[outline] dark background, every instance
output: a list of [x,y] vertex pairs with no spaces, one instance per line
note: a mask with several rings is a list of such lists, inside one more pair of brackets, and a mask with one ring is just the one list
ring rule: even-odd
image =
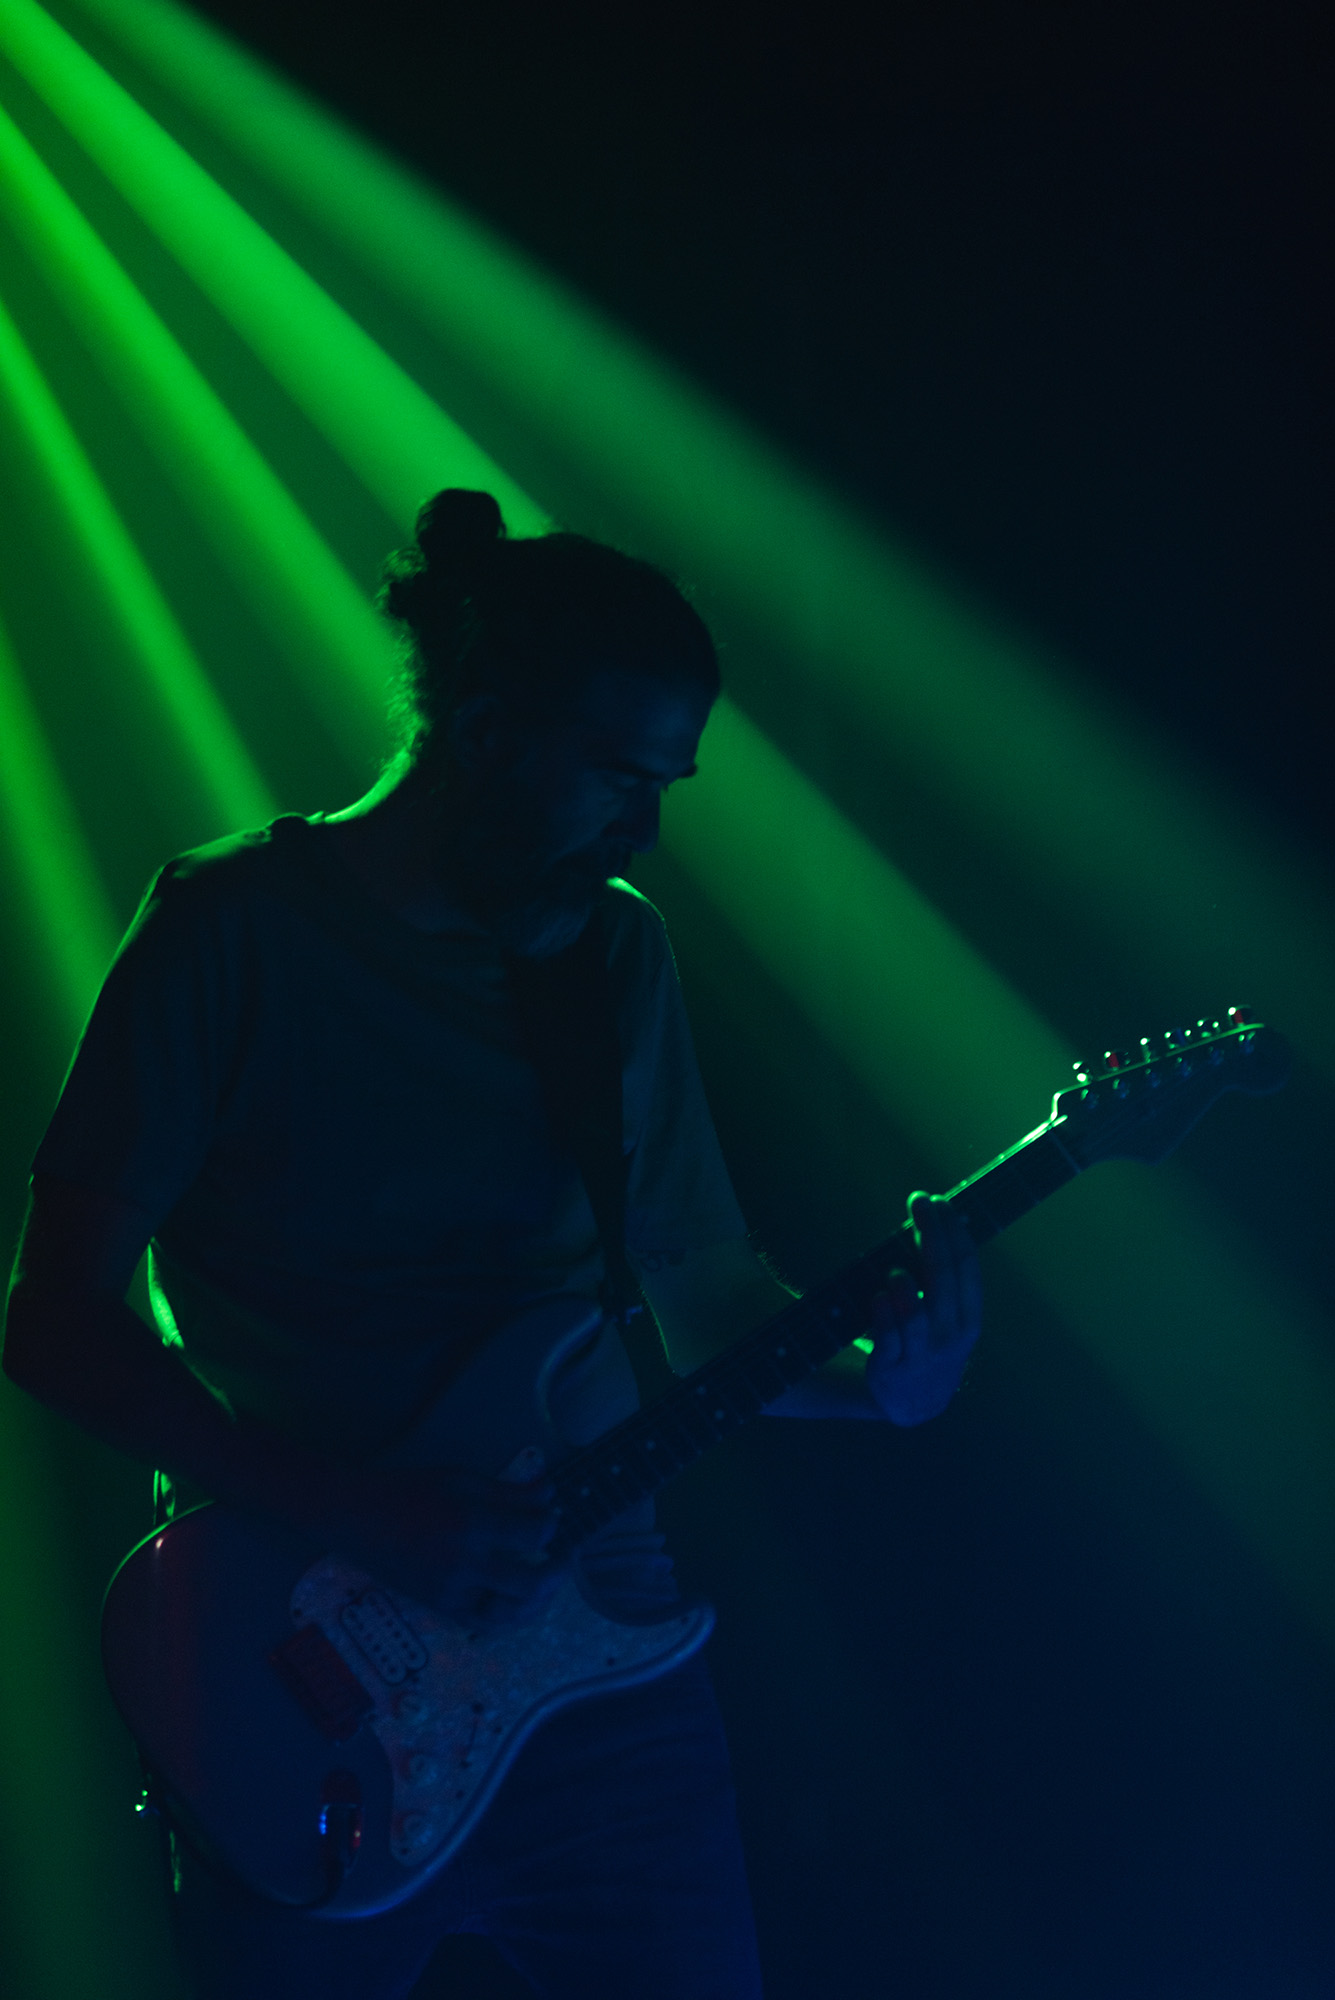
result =
[[[525,247],[887,525],[895,536],[1229,786],[1322,869],[1329,865],[1330,450],[1329,40],[1319,7],[794,6],[550,7],[234,0],[205,10]],[[1316,2000],[1335,1991],[1330,1658],[1276,1583],[1004,1261],[989,1267],[991,1335],[949,1417],[919,1434],[766,1424],[686,1480],[667,1502],[684,1570],[721,1608],[713,1668],[729,1721],[771,2000],[1073,2000]],[[883,1231],[923,1164],[666,858],[643,876],[668,913],[718,1120],[748,1214],[784,1269],[805,1283]],[[1307,1105],[1230,1106],[1187,1150],[1189,1166],[1317,1292],[1329,1295],[1329,1222],[1318,1086]],[[1059,971],[1050,938],[1035,986],[1059,984],[1094,1021],[1097,954],[1082,940]],[[470,1944],[438,1968],[441,1993],[508,1994],[507,1975]],[[115,1476],[90,1457],[63,1504],[94,1507]],[[119,1519],[87,1538],[90,1598]]]
[[1314,833],[1329,826],[1324,696],[1329,662],[1329,357],[1332,345],[1329,14],[1319,6],[810,5],[540,6],[378,1],[376,7],[231,0],[206,10],[538,255],[999,607],[1226,760],[1233,779]]

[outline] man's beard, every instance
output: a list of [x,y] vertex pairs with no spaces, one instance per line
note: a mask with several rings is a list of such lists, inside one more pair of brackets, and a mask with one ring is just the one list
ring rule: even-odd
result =
[[519,956],[541,958],[552,956],[573,944],[586,927],[609,876],[621,874],[630,861],[627,849],[603,849],[567,856],[543,870],[478,874],[469,886],[468,907],[507,950]]

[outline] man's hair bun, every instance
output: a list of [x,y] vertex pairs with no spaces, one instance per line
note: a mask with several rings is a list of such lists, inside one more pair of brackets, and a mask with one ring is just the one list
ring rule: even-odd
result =
[[456,572],[493,548],[506,532],[498,503],[489,492],[465,489],[444,489],[427,502],[418,513],[414,537],[428,571]]
[[425,503],[417,516],[414,544],[391,555],[383,566],[379,604],[391,617],[402,621],[419,641],[436,647],[443,641],[452,643],[456,625],[494,568],[505,530],[499,506],[490,493],[465,489],[444,489]]
[[648,564],[579,534],[564,532],[508,539],[498,502],[486,491],[452,488],[433,495],[417,516],[414,543],[386,558],[378,603],[405,628],[403,662],[394,703],[405,749],[416,760],[436,744],[447,754],[447,723],[462,702],[481,692],[503,692],[536,714],[562,707],[598,672],[624,670],[699,686],[711,701],[719,690],[718,664],[712,641],[699,615],[668,577]]

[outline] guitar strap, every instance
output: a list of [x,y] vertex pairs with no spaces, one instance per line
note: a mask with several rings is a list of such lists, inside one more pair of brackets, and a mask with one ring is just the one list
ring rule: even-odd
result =
[[644,1324],[644,1300],[626,1254],[625,1225],[630,1159],[623,1145],[622,1050],[607,956],[609,943],[604,908],[599,904],[575,944],[546,959],[512,958],[510,969],[521,1043],[537,1070],[545,1104],[557,1141],[573,1154],[585,1186],[603,1250],[605,1270],[602,1301],[605,1312],[620,1323],[641,1388],[658,1355],[659,1341],[637,1338]]

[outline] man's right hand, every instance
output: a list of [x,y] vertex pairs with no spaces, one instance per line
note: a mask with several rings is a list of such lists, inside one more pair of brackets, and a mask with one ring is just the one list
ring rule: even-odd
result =
[[557,1523],[551,1480],[545,1477],[522,1484],[492,1479],[461,1468],[407,1472],[368,1472],[357,1476],[350,1489],[345,1520],[335,1527],[336,1546],[383,1583],[440,1612],[489,1624],[513,1622],[533,1614],[555,1586],[562,1569],[547,1554]]

